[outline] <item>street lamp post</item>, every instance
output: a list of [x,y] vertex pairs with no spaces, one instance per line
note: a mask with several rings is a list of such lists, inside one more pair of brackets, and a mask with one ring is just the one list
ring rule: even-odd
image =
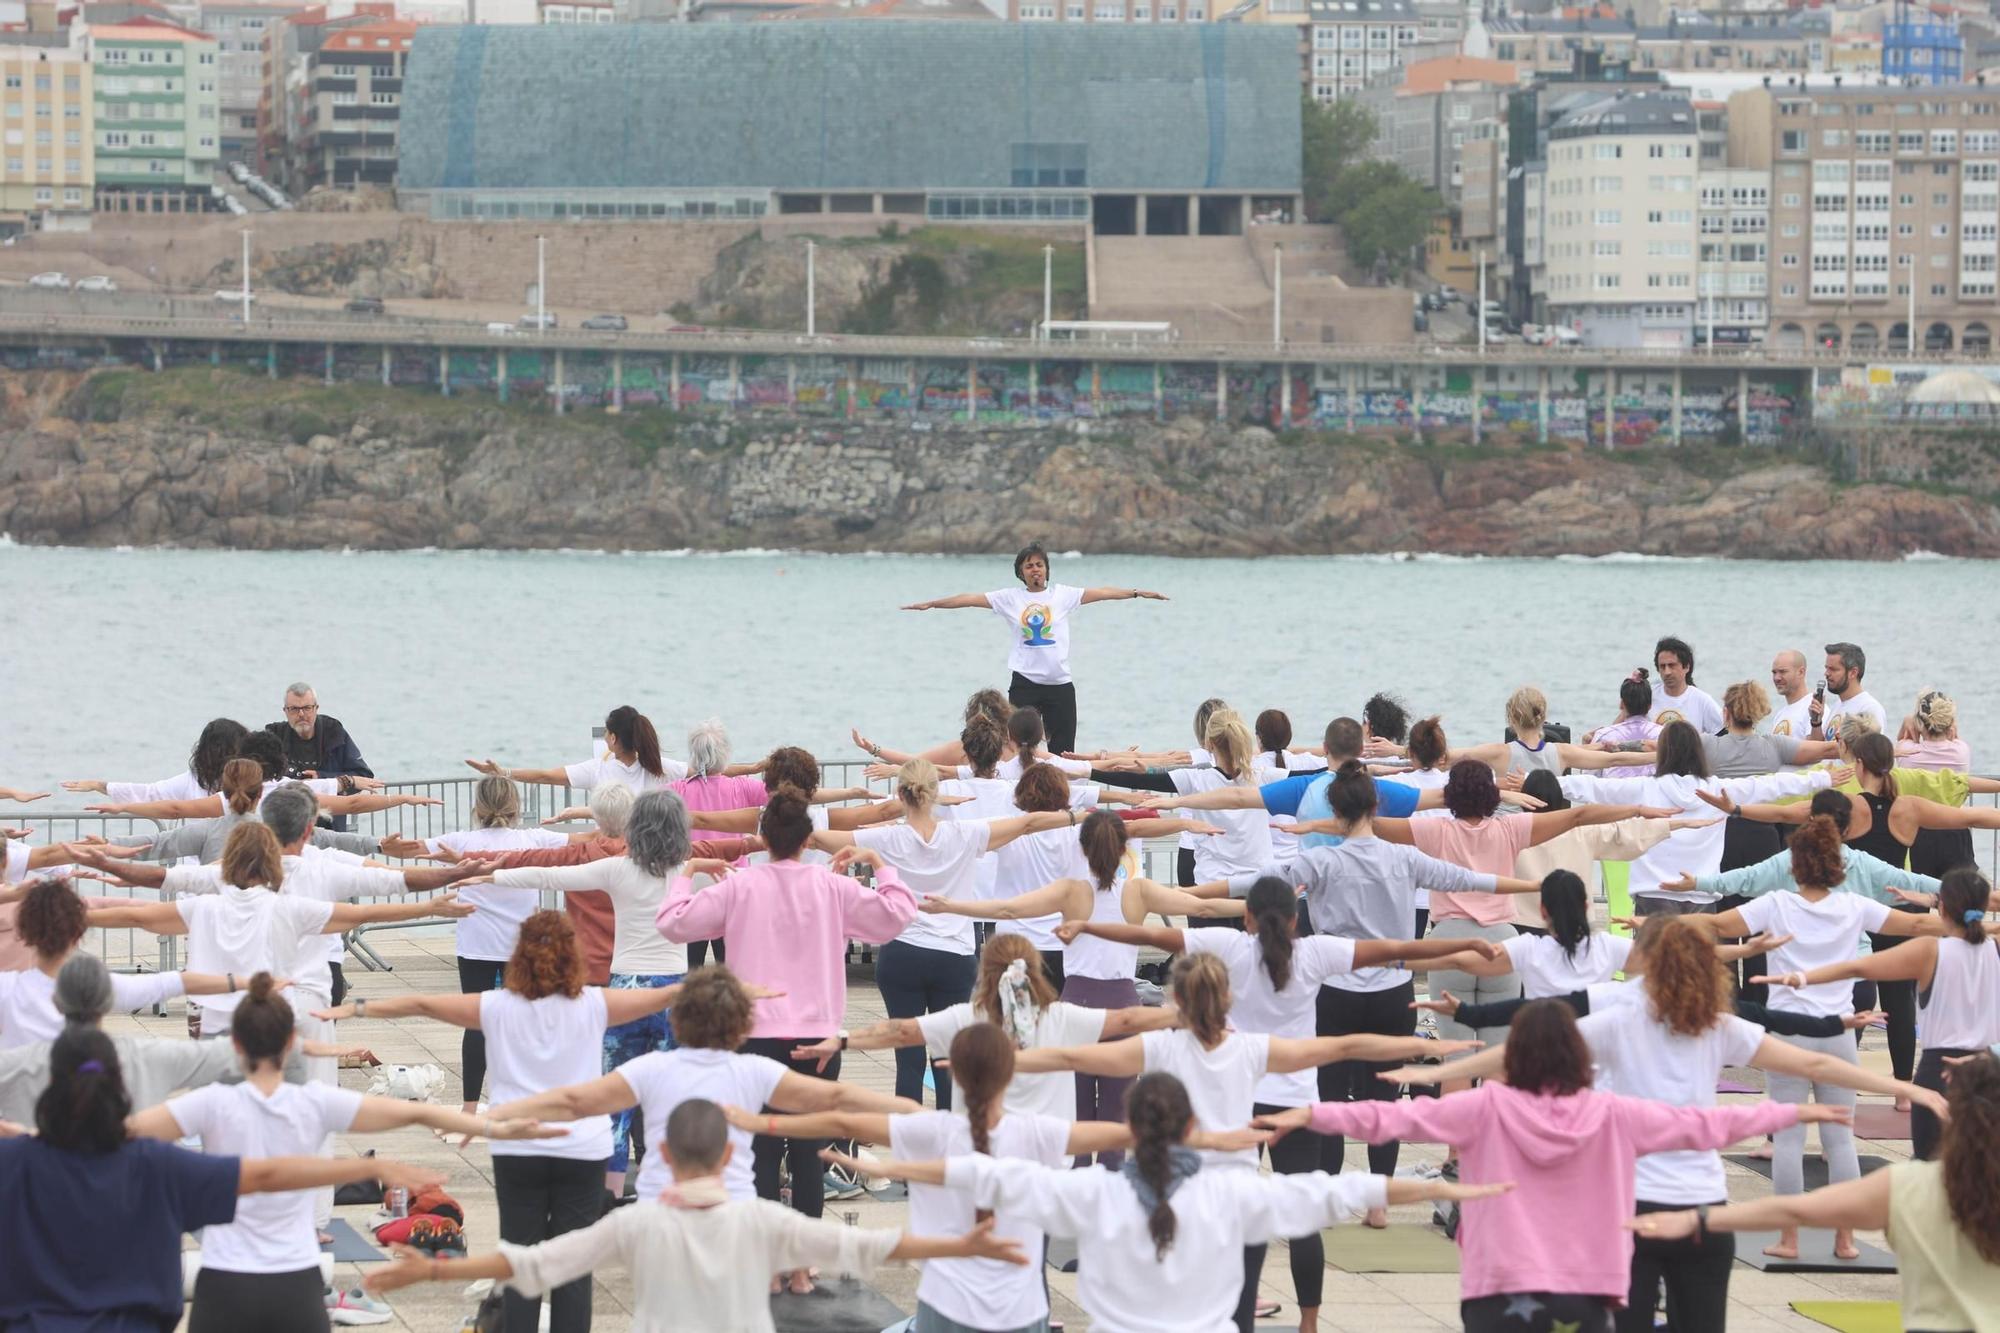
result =
[[1274,299],[1272,333],[1273,347],[1281,346],[1283,341],[1282,328],[1282,267],[1283,247],[1282,242],[1274,242]]
[[816,336],[816,299],[815,244],[809,238],[806,243],[806,332],[809,337]]
[[1044,245],[1045,268],[1044,273],[1044,295],[1041,337],[1046,340],[1048,327],[1052,319],[1052,267],[1053,245]]
[[546,236],[537,235],[536,327],[538,337],[546,333]]
[[242,242],[241,275],[241,317],[244,324],[248,327],[251,317],[250,309],[251,299],[250,258],[251,237],[252,233],[248,228],[241,231]]

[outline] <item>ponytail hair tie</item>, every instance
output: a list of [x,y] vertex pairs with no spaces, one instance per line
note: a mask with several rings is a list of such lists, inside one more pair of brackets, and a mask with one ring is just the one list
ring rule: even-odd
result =
[[1963,912],[1963,922],[1969,925],[1983,920],[1986,914],[1983,909],[1969,908]]
[[101,1061],[93,1058],[82,1062],[77,1068],[79,1073],[87,1073],[102,1074],[106,1071]]

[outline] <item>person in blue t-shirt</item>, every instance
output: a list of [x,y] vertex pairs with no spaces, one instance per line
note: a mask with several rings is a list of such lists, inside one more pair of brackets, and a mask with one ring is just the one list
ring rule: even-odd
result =
[[52,1044],[49,1085],[35,1104],[36,1136],[16,1125],[0,1124],[0,1235],[5,1238],[6,1262],[0,1264],[0,1328],[89,1329],[93,1333],[171,1333],[183,1316],[182,1234],[233,1220],[239,1195],[315,1188],[366,1179],[417,1189],[443,1182],[438,1174],[374,1158],[335,1160],[301,1157],[254,1160],[204,1156],[161,1142],[126,1137],[131,1106],[112,1041],[99,1030],[71,1027]]

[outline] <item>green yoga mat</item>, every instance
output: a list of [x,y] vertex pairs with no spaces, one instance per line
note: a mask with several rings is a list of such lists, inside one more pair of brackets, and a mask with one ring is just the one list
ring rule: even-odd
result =
[[1861,1301],[1800,1301],[1791,1303],[1791,1308],[1802,1316],[1843,1333],[1902,1333],[1899,1305],[1893,1302]]
[[[1605,891],[1609,915],[1615,917],[1633,915],[1633,903],[1629,889],[1629,863],[1621,861],[1601,861],[1599,866]],[[1632,932],[1623,926],[1613,924],[1609,929],[1611,933],[1622,936],[1630,936]]]
[[1348,1273],[1399,1273],[1428,1274],[1457,1273],[1460,1269],[1458,1248],[1438,1231],[1428,1226],[1394,1225],[1380,1230],[1351,1224],[1322,1232],[1328,1262]]

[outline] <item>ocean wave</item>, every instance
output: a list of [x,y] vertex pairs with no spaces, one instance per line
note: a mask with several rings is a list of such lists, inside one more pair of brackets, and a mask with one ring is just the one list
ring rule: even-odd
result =
[[1404,563],[1470,564],[1482,562],[1492,558],[1484,555],[1420,551],[1393,551],[1383,552],[1339,555],[1327,558],[1341,561],[1376,564]]
[[1905,553],[1901,558],[1903,562],[1940,562],[1949,561],[1956,558],[1925,549],[1919,549]]
[[1595,556],[1579,554],[1559,554],[1553,558],[1559,562],[1603,563],[1608,564],[1701,564],[1714,562],[1719,557],[1663,555],[1639,552],[1620,551]]

